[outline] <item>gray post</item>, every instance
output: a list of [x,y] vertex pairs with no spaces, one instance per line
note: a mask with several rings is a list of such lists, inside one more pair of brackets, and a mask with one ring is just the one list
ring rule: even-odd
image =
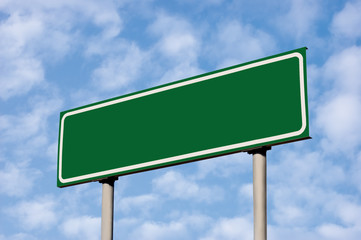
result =
[[99,182],[102,183],[102,206],[101,227],[101,240],[113,240],[113,223],[114,201],[114,182],[119,178],[115,178],[114,177],[103,180]]
[[249,152],[249,154],[253,154],[253,193],[254,215],[254,240],[267,240],[267,185],[266,187],[267,181],[267,176],[266,169],[267,171],[266,153],[270,148],[263,147]]

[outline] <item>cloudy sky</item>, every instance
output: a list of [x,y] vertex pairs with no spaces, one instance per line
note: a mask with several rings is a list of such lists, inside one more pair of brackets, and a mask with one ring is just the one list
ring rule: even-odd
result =
[[[249,0],[169,1],[143,0],[136,1],[56,0],[47,1],[39,0],[28,1],[0,0],[0,240],[73,239],[100,239],[101,199],[101,184],[94,182],[60,189],[56,187],[56,171],[59,115],[61,111],[244,62],[307,46],[308,87],[311,140],[273,147],[268,154],[268,239],[340,239],[359,240],[361,233],[361,16],[361,1],[294,0],[276,1]],[[252,168],[252,156],[244,152],[224,157],[122,177],[115,183],[115,239],[173,240],[182,239],[218,240],[253,239]]]

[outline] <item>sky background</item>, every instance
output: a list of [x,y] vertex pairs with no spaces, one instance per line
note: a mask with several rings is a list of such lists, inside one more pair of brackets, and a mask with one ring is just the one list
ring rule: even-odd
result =
[[[144,0],[137,1],[53,0],[18,1],[14,0],[0,0],[0,240],[73,239],[100,239],[101,199],[101,184],[95,182],[60,189],[56,187],[56,171],[59,115],[61,111],[203,73],[302,47],[308,47],[307,58],[309,108],[311,140],[303,141],[274,147],[268,153],[268,239],[338,239],[359,240],[361,235],[361,13],[361,1],[297,0],[273,1],[250,0],[168,1]],[[252,156],[244,152],[224,157],[121,177],[115,184],[115,206],[114,239],[173,240],[183,239],[217,240],[253,239],[252,166]]]

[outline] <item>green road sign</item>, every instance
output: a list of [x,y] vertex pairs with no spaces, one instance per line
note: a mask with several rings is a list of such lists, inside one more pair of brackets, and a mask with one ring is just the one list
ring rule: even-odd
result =
[[306,79],[306,47],[296,50],[174,82],[142,91],[61,112],[60,117],[58,159],[58,186],[61,187],[123,175],[197,160],[248,150],[262,146],[269,146],[309,138]]

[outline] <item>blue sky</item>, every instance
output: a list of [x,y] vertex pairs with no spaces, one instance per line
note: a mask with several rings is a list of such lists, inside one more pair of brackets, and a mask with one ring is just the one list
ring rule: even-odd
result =
[[[0,6],[0,240],[71,239],[100,239],[101,184],[95,182],[61,189],[56,187],[56,171],[59,113],[64,110],[207,72],[228,66],[307,46],[308,90],[311,140],[276,146],[268,153],[268,239],[341,239],[358,240],[361,233],[361,17],[361,1],[291,0],[282,1],[242,0],[179,1],[131,0],[119,1],[71,0],[31,1],[1,0]],[[252,186],[252,156],[244,152],[224,157],[122,177],[115,183],[115,239],[173,240],[182,239],[216,240],[253,239]]]

